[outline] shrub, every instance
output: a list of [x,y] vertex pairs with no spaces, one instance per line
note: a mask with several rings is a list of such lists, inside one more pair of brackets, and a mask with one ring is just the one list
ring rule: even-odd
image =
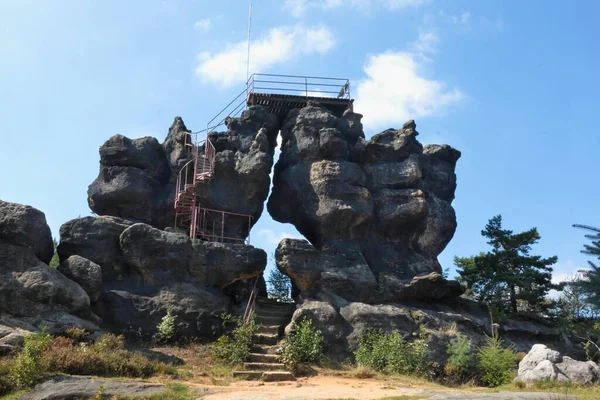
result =
[[76,342],[81,342],[85,341],[88,337],[89,335],[87,331],[85,329],[72,327],[65,330],[65,337],[72,339]]
[[281,361],[289,368],[296,372],[299,365],[305,363],[307,364],[319,362],[323,356],[323,337],[322,332],[314,327],[311,319],[303,318],[294,328],[282,347]]
[[516,356],[512,347],[507,348],[503,347],[503,341],[496,335],[487,338],[487,344],[480,348],[477,353],[478,364],[479,368],[481,381],[486,385],[491,387],[495,387],[509,382],[513,376],[516,365]]
[[355,352],[355,357],[358,365],[378,371],[411,375],[416,375],[426,377],[432,377],[434,366],[428,356],[428,348],[423,331],[420,332],[417,339],[411,342],[406,341],[398,331],[386,334],[381,329],[375,330],[370,329],[359,340],[359,344],[358,348]]
[[56,337],[43,353],[43,364],[47,366],[48,371],[80,375],[92,375],[112,377],[120,376],[129,377],[147,377],[159,373],[172,373],[169,366],[160,362],[151,360],[142,354],[129,351],[124,348],[124,337],[110,334],[102,335],[93,345],[81,344],[75,344],[72,339],[61,337]]
[[15,384],[11,376],[11,372],[14,368],[13,361],[12,359],[0,359],[0,397],[11,392],[16,389]]
[[156,339],[162,342],[169,342],[174,337],[176,328],[175,323],[176,316],[173,314],[171,309],[167,309],[167,314],[163,317],[161,321],[157,326],[157,330]]
[[444,375],[452,381],[459,383],[472,378],[474,374],[474,360],[471,342],[465,335],[459,333],[456,337],[449,342],[447,346],[447,352],[449,356],[447,363],[444,368]]
[[22,352],[18,355],[14,361],[11,373],[12,378],[17,387],[24,388],[33,386],[42,378],[46,371],[46,366],[42,359],[42,353],[48,346],[53,338],[43,329],[41,333],[36,333],[25,336],[24,343]]
[[232,364],[241,364],[248,358],[252,344],[252,340],[257,328],[254,318],[249,319],[245,327],[243,317],[236,317],[226,313],[222,317],[224,327],[233,324],[234,327],[230,334],[221,336],[212,346],[214,352],[217,357],[223,359]]

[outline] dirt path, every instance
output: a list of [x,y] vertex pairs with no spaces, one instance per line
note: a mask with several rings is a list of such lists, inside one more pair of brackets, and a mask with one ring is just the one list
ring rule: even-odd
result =
[[441,394],[456,395],[465,394],[465,391],[454,390],[445,388],[441,390],[433,387],[403,383],[400,385],[393,381],[382,381],[378,380],[323,376],[300,379],[295,382],[275,382],[271,383],[238,381],[226,387],[220,387],[209,385],[192,385],[208,392],[200,397],[204,400],[274,400],[283,399],[287,400],[322,399],[379,399],[394,396],[409,396],[408,399],[426,399],[432,396]]

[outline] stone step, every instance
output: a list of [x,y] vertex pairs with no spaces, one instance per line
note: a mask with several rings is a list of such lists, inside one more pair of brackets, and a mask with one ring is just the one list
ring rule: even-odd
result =
[[279,335],[265,334],[260,334],[260,333],[254,335],[255,342],[259,344],[274,345],[278,343],[279,339]]
[[293,374],[288,371],[267,371],[263,373],[263,380],[267,382],[284,381],[291,381],[295,380]]
[[233,371],[233,377],[238,378],[249,380],[262,380],[266,382],[285,381],[291,381],[295,380],[294,375],[287,371]]
[[280,346],[274,345],[254,344],[251,349],[252,354],[253,353],[266,354],[276,354],[277,351],[279,347]]
[[279,360],[279,356],[275,354],[253,353],[251,353],[249,357],[249,362],[258,363],[277,363]]
[[262,316],[256,315],[256,319],[255,320],[258,325],[286,325],[289,320],[288,318],[284,317],[274,316]]
[[259,325],[257,329],[258,333],[262,333],[279,335],[280,331],[280,325]]
[[262,379],[264,371],[233,371],[233,377],[235,378],[239,378],[247,380],[258,380]]
[[252,362],[247,362],[243,364],[244,368],[251,371],[270,371],[285,370],[285,365],[282,363],[272,363]]

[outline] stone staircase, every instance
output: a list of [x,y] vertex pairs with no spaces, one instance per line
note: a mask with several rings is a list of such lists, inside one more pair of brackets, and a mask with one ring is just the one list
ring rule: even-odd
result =
[[285,326],[290,322],[293,313],[295,309],[295,303],[281,303],[271,299],[258,297],[256,302],[255,313],[255,319],[258,327],[258,331],[254,337],[254,344],[248,360],[244,364],[244,370],[240,371],[234,371],[232,376],[252,380],[275,381],[283,381],[294,380],[293,376],[290,372],[285,370],[285,365],[279,362],[279,357],[276,353],[279,348],[278,344],[282,337]]

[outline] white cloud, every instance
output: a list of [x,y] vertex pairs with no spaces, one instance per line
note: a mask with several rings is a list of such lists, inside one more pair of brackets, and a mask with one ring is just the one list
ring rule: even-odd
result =
[[194,27],[197,30],[203,32],[207,32],[211,30],[212,28],[212,19],[210,18],[205,18],[195,22]]
[[[417,53],[388,51],[384,53],[370,56],[364,68],[366,79],[358,82],[356,92],[355,110],[364,115],[363,123],[367,129],[386,128],[398,125],[409,119],[428,116],[444,111],[449,106],[463,99],[465,95],[458,89],[448,89],[444,83],[439,81],[428,79],[422,75],[422,62],[418,62],[424,55]],[[428,38],[424,43],[432,42]]]
[[451,19],[453,23],[457,24],[461,24],[463,25],[468,23],[470,19],[471,15],[471,13],[469,12],[464,12],[459,16],[452,16]]
[[286,238],[300,239],[300,236],[287,232],[277,232],[273,230],[269,229],[260,229],[258,232],[264,241],[270,244],[274,245],[278,245],[280,241]]
[[[336,43],[333,33],[326,26],[318,26],[308,27],[300,25],[291,27],[287,26],[273,28],[263,37],[251,42],[250,65],[250,72],[265,72],[275,65],[290,61],[301,55],[322,54],[326,53],[334,47]],[[243,41],[228,46],[225,50],[214,54],[206,52],[198,54],[199,64],[196,69],[197,74],[204,82],[214,82],[222,86],[228,87],[245,81],[246,73],[247,42]]]
[[436,51],[435,46],[439,40],[438,35],[432,31],[427,32],[421,32],[418,39],[412,43],[412,48],[419,54],[424,55],[428,53],[435,53]]
[[329,10],[336,9],[343,6],[346,6],[365,11],[375,7],[378,7],[393,11],[412,6],[418,6],[428,2],[430,0],[286,0],[284,4],[284,9],[289,10],[294,17],[301,17],[305,15],[308,10],[312,9]]

